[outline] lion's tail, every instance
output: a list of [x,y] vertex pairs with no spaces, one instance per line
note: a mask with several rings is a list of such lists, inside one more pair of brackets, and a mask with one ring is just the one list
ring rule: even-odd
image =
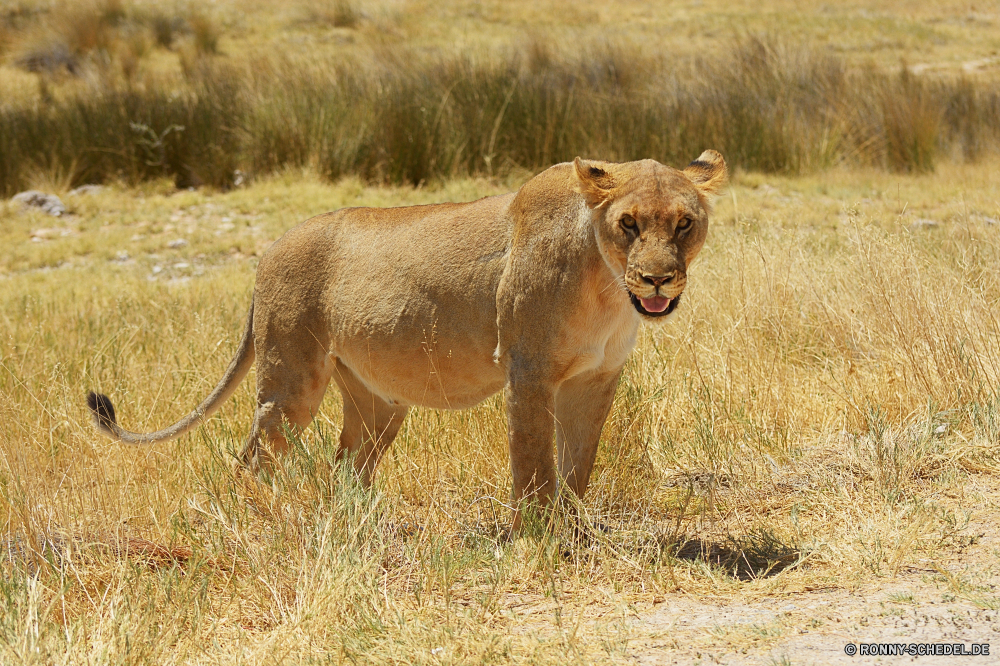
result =
[[106,395],[93,392],[88,393],[87,403],[95,419],[98,429],[106,435],[116,440],[133,445],[153,444],[175,438],[195,428],[199,423],[217,410],[224,402],[230,398],[253,364],[255,355],[253,341],[253,301],[251,303],[247,321],[239,348],[221,380],[212,392],[196,409],[180,420],[167,428],[151,433],[135,433],[121,428],[117,423],[115,410],[111,401]]

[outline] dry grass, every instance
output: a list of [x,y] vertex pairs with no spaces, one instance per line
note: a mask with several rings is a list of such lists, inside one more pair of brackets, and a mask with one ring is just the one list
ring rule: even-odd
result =
[[[88,4],[0,3],[0,192],[34,187],[62,195],[70,214],[56,220],[0,201],[0,663],[584,663],[629,661],[648,653],[650,609],[731,610],[708,624],[667,630],[670,654],[758,654],[798,636],[829,642],[833,615],[810,611],[741,624],[731,617],[754,604],[773,606],[820,589],[847,595],[899,583],[912,587],[887,601],[886,614],[937,599],[997,610],[1000,407],[1000,208],[996,16],[959,3],[845,2],[812,10],[786,1],[676,3],[412,2],[222,0],[200,5],[107,1]],[[500,398],[463,413],[413,410],[370,492],[332,462],[341,409],[333,396],[272,481],[233,477],[230,466],[252,419],[252,379],[198,433],[153,449],[127,449],[96,436],[82,398],[93,387],[112,394],[127,428],[153,429],[188,411],[215,383],[230,359],[248,305],[257,258],[282,232],[315,213],[353,205],[396,205],[470,199],[515,188],[534,169],[579,154],[602,158],[656,157],[676,166],[709,147],[722,149],[737,168],[733,189],[721,199],[681,314],[671,326],[644,328],[620,385],[584,508],[585,537],[561,517],[507,540],[509,476]],[[71,186],[94,180],[109,184],[98,194],[68,196]],[[55,65],[27,73],[25,55],[45,53]]]
[[66,6],[22,31],[14,62],[36,73],[36,85],[0,104],[0,193],[15,194],[39,174],[61,173],[75,184],[171,176],[179,186],[232,187],[239,172],[252,178],[305,165],[333,180],[350,173],[371,182],[416,184],[457,177],[511,175],[584,155],[620,160],[648,157],[676,163],[710,145],[724,152],[733,167],[765,172],[801,173],[843,164],[928,173],[941,158],[973,161],[996,153],[1000,143],[1000,81],[989,63],[968,71],[925,72],[906,65],[858,65],[831,47],[805,46],[801,36],[741,32],[700,53],[654,48],[626,36],[590,35],[566,43],[553,38],[557,31],[530,31],[507,43],[459,51],[421,44],[414,25],[392,40],[386,12],[343,2],[305,4],[295,22],[363,43],[365,48],[321,47],[307,53],[255,49],[239,59],[225,55],[226,36],[242,34],[210,13],[189,12],[170,15],[140,4],[105,3]]
[[[996,390],[1000,241],[998,182],[990,166],[951,166],[938,176],[893,176],[879,172],[835,172],[804,178],[742,177],[719,205],[708,246],[695,268],[685,312],[674,326],[645,328],[621,383],[585,508],[592,529],[583,541],[561,524],[506,541],[508,477],[502,404],[495,398],[468,412],[413,411],[370,493],[332,463],[340,406],[334,397],[271,484],[233,477],[229,466],[252,418],[252,383],[195,435],[155,449],[126,449],[96,436],[81,401],[86,388],[101,387],[116,397],[129,427],[159,427],[191,407],[213,384],[230,358],[252,285],[255,256],[285,229],[312,213],[341,206],[465,199],[507,188],[484,181],[456,181],[441,189],[371,189],[352,179],[327,187],[312,175],[293,172],[232,193],[177,192],[165,181],[68,200],[73,214],[58,221],[3,209],[0,512],[5,536],[0,617],[2,661],[36,663],[122,660],[130,663],[328,660],[371,663],[615,662],[629,654],[634,608],[682,593],[693,598],[756,599],[817,587],[864,588],[915,566],[942,571],[977,538],[969,528],[995,500],[978,488],[1000,471]],[[735,649],[770,645],[789,634],[789,619],[777,623],[709,629],[703,640]],[[960,577],[951,589],[986,608],[998,604],[994,591]],[[977,576],[998,575],[988,558]]]

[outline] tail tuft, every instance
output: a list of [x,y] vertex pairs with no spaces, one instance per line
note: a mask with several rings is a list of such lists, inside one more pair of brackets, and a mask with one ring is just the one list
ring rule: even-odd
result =
[[113,431],[116,424],[116,417],[114,407],[109,397],[103,394],[90,392],[87,397],[87,403],[99,427],[106,430]]

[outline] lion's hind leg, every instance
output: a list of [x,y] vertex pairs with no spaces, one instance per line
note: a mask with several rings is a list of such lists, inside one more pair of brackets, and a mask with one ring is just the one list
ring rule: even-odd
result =
[[273,469],[274,456],[283,454],[290,448],[285,434],[289,428],[299,433],[312,422],[322,402],[336,362],[324,349],[317,347],[307,351],[296,351],[286,347],[258,355],[257,386],[257,405],[252,429],[239,460],[245,466],[255,471]]
[[347,366],[337,360],[334,376],[342,395],[344,418],[337,457],[353,456],[355,469],[364,485],[370,485],[378,462],[395,438],[407,413],[407,407],[392,404],[370,391]]

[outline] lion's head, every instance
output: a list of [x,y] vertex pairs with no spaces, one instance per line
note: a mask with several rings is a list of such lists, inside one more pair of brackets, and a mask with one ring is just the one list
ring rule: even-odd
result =
[[707,150],[681,172],[652,160],[619,164],[576,159],[574,165],[580,191],[590,209],[598,243],[605,261],[614,274],[620,277],[632,303],[639,314],[648,319],[663,317],[675,311],[686,285],[687,268],[699,252],[706,238],[710,208],[709,196],[717,194],[727,181],[727,167],[721,155],[713,150]]

